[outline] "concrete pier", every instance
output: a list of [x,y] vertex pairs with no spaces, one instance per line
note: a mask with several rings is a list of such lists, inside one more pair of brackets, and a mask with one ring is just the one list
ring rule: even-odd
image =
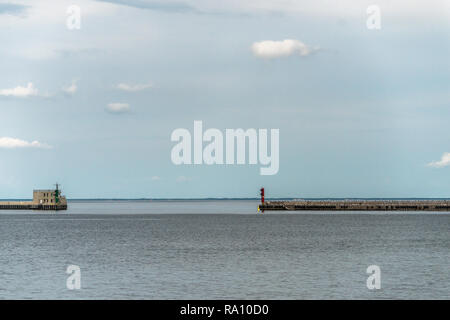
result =
[[0,210],[53,210],[51,211],[67,210],[67,201],[65,196],[62,196],[57,184],[56,189],[52,190],[33,190],[33,201],[0,201]]
[[261,211],[269,210],[267,211],[450,211],[450,200],[297,200],[295,201],[266,201],[258,206]]
[[15,202],[17,203],[9,202],[0,202],[0,210],[52,210],[56,211],[63,210],[67,210],[67,205],[37,205],[33,204],[30,202]]

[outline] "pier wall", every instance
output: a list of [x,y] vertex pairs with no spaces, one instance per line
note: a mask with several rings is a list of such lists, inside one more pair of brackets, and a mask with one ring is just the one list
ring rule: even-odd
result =
[[51,210],[56,211],[63,210],[67,210],[67,204],[49,205],[40,204],[36,204],[32,202],[23,202],[19,201],[15,202],[14,201],[11,201],[7,202],[0,202],[0,210]]
[[269,201],[259,204],[259,210],[280,211],[450,211],[450,200],[302,200],[298,201]]

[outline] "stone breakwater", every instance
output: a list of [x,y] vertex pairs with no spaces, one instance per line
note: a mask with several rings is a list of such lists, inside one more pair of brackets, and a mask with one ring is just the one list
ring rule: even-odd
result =
[[263,211],[265,210],[272,211],[341,211],[450,211],[450,200],[298,200],[294,201],[268,201],[259,204],[259,209]]

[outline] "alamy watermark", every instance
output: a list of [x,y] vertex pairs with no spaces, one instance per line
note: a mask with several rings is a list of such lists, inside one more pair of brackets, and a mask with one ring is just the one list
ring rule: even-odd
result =
[[77,290],[81,289],[81,270],[79,266],[75,265],[69,265],[66,270],[66,273],[70,275],[69,276],[66,281],[66,285],[67,289],[72,290]]
[[377,265],[371,265],[367,268],[366,273],[371,275],[367,278],[366,285],[369,290],[380,289],[381,289],[381,270],[379,266]]
[[[248,129],[244,131],[243,129],[226,129],[224,134],[219,129],[211,128],[203,132],[203,121],[194,121],[193,137],[188,129],[180,128],[174,130],[171,135],[171,141],[178,142],[172,149],[171,154],[171,160],[176,165],[184,164],[189,165],[193,164],[198,165],[204,164],[209,165],[217,164],[218,165],[235,165],[233,164],[243,165],[247,163],[251,165],[261,164],[260,175],[274,175],[278,173],[279,167],[279,129],[270,129],[270,153],[269,155],[268,129]],[[225,137],[225,151],[224,148],[224,135]],[[204,147],[204,142],[209,143]]]
[[366,21],[366,25],[369,30],[380,30],[381,28],[381,10],[379,6],[377,5],[370,5],[366,10],[367,15],[369,15]]
[[81,8],[76,5],[72,5],[67,8],[66,12],[68,16],[66,20],[66,25],[69,30],[77,30],[81,29]]

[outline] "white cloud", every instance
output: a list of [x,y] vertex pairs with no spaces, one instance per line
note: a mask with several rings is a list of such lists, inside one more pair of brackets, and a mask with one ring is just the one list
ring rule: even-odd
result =
[[71,85],[69,86],[63,87],[62,90],[66,93],[71,95],[75,94],[75,93],[77,90],[77,83],[76,85],[77,80],[73,80]]
[[158,176],[154,176],[150,179],[153,181],[159,181],[161,178]]
[[177,177],[176,181],[180,183],[186,182],[192,180],[188,177],[184,176],[181,176]]
[[276,58],[294,55],[294,54],[298,54],[300,56],[307,56],[314,52],[318,50],[318,48],[314,48],[305,44],[299,40],[291,39],[286,39],[281,41],[277,41],[267,40],[253,43],[252,50],[255,56],[262,58]]
[[109,112],[114,113],[125,113],[130,111],[130,105],[127,103],[109,103],[107,106],[106,110]]
[[153,85],[152,83],[142,84],[134,84],[134,85],[123,83],[121,83],[117,85],[117,87],[118,89],[130,92],[135,92],[140,91],[153,87]]
[[447,152],[442,155],[441,160],[428,163],[427,166],[436,168],[440,168],[448,166],[450,166],[450,153]]
[[35,141],[30,142],[23,140],[15,138],[7,137],[0,137],[0,148],[12,149],[15,148],[37,148],[48,149],[52,148],[52,147],[46,144]]
[[4,96],[23,97],[36,96],[38,95],[38,91],[33,85],[30,81],[26,87],[18,86],[14,88],[4,89],[0,89],[0,96]]

